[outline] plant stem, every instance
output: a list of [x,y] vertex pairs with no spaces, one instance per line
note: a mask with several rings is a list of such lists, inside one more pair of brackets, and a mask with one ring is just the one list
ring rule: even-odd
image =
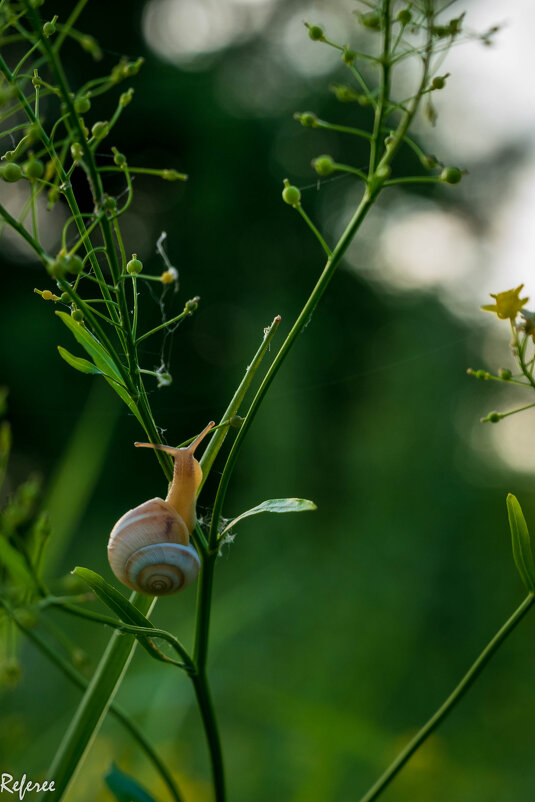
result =
[[496,651],[523,618],[535,601],[535,595],[529,594],[484,649],[460,682],[441,706],[421,729],[367,793],[362,798],[359,802],[372,802],[376,800],[417,750],[446,717],[469,689]]
[[218,527],[224,501],[231,475],[244,439],[261,404],[274,378],[297,338],[308,323],[355,234],[374,202],[374,197],[366,190],[358,207],[341,237],[302,310],[272,363],[262,383],[253,400],[250,408],[234,442],[221,477],[213,509],[209,540],[210,549],[217,549]]
[[[126,671],[138,641],[131,636],[114,633],[111,638],[92,679],[62,741],[48,774],[55,782],[55,791],[46,793],[46,802],[55,802],[61,798],[72,781],[97,733]],[[154,600],[150,597],[140,597],[133,593],[130,599],[144,614],[148,612]]]
[[223,761],[219,734],[212,700],[206,675],[204,670],[192,677],[196,696],[210,752],[216,802],[225,802],[226,798]]
[[[148,740],[144,736],[142,731],[126,712],[113,702],[108,711],[127,729],[159,773],[167,786],[175,802],[182,802],[183,799],[175,783],[171,774]],[[19,628],[28,638],[49,660],[55,664],[72,683],[82,690],[86,690],[89,682],[80,674],[45,641],[38,634],[22,625],[14,618],[16,624]]]

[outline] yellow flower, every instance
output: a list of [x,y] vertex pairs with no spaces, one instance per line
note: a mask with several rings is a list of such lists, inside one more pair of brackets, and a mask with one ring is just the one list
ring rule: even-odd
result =
[[485,305],[481,307],[483,310],[496,313],[498,317],[503,320],[508,319],[514,320],[522,308],[529,301],[528,297],[520,299],[519,295],[524,285],[520,284],[517,288],[496,294],[491,294],[491,297],[495,299],[497,303],[490,305]]

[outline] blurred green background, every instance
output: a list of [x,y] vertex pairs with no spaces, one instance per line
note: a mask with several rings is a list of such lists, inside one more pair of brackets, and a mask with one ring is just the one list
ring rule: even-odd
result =
[[[472,317],[451,312],[467,300],[463,278],[446,300],[433,284],[406,288],[373,276],[380,269],[381,239],[401,211],[429,207],[462,216],[476,233],[484,228],[469,199],[500,186],[501,174],[489,159],[470,162],[470,189],[432,188],[394,194],[373,211],[362,235],[279,375],[249,437],[227,499],[225,514],[231,517],[266,498],[301,496],[316,501],[318,513],[247,520],[221,558],[215,588],[210,667],[226,758],[230,801],[343,802],[357,799],[443,699],[520,600],[523,591],[511,560],[505,509],[506,491],[518,494],[529,522],[535,520],[531,473],[512,470],[501,461],[478,418],[508,396],[466,377],[466,367],[500,367],[508,332],[498,331],[498,363],[489,360],[489,336],[473,305]],[[164,269],[155,242],[167,231],[167,253],[180,274],[179,293],[164,296],[168,314],[178,314],[187,298],[201,296],[200,310],[165,343],[165,358],[174,378],[170,388],[150,389],[154,413],[169,442],[179,442],[222,413],[271,319],[281,313],[280,345],[322,267],[322,253],[298,216],[280,200],[284,176],[302,186],[304,206],[333,242],[361,191],[351,178],[317,184],[309,159],[323,152],[360,167],[367,155],[359,141],[301,128],[291,115],[309,108],[324,118],[363,127],[369,125],[369,110],[338,103],[327,86],[347,78],[334,51],[312,53],[304,27],[293,40],[294,21],[336,19],[347,37],[360,35],[350,8],[340,2],[314,20],[300,3],[89,2],[79,27],[97,37],[105,56],[98,65],[73,45],[64,46],[72,86],[110,69],[122,54],[147,60],[135,81],[135,98],[110,138],[135,166],[174,167],[191,175],[185,186],[138,176],[133,207],[125,221],[126,249],[137,252],[151,274]],[[10,388],[9,413],[15,440],[8,492],[34,471],[43,477],[54,530],[48,567],[49,577],[65,576],[78,563],[112,578],[106,559],[107,534],[123,511],[166,490],[155,459],[131,446],[141,430],[107,386],[71,370],[56,353],[58,343],[75,351],[67,331],[32,288],[50,286],[42,268],[9,239],[2,250],[1,381]],[[535,622],[529,615],[465,700],[384,795],[385,801],[511,802],[529,798],[535,783],[533,744]],[[208,759],[187,678],[138,652],[117,697],[165,756],[190,802],[210,800]],[[44,773],[81,695],[27,643],[20,643],[23,676],[16,688],[1,688],[0,770],[36,777]],[[101,778],[113,760],[163,799],[167,798],[150,766],[115,722],[107,720],[67,800],[110,800]],[[153,621],[189,642],[193,626],[194,589],[160,602]],[[89,676],[110,633],[59,613],[51,615],[90,660],[84,670]],[[157,325],[160,316],[159,290],[143,295],[143,324]],[[91,121],[108,118],[117,100],[112,92],[92,107]],[[162,340],[146,342],[145,368],[160,367]],[[49,1],[45,15],[65,18],[72,3]],[[413,153],[404,151],[396,170],[421,171]],[[206,514],[217,471],[200,499],[199,513]],[[174,35],[178,45],[174,60],[160,55],[154,42],[171,49]],[[519,154],[512,148],[502,158],[513,169]],[[58,593],[67,586],[58,579],[51,582]]]

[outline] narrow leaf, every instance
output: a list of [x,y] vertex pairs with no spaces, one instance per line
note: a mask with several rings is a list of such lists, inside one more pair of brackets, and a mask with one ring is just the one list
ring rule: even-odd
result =
[[264,513],[286,513],[295,512],[312,511],[317,509],[316,505],[311,501],[305,499],[293,498],[285,498],[281,499],[271,499],[265,501],[253,508],[241,514],[227,525],[221,534],[224,534],[232,528],[240,521],[248,517]]
[[143,426],[143,422],[136,404],[129,394],[125,386],[119,370],[114,360],[98,340],[82,325],[73,320],[71,316],[61,311],[56,311],[56,314],[69,329],[79,343],[90,356],[94,364],[104,376],[106,380]]
[[[126,624],[153,629],[151,622],[124,596],[95,572],[89,569],[81,567],[76,567],[73,572],[89,585],[97,597]],[[141,645],[152,657],[165,662],[171,662],[161,650],[157,648],[152,640],[146,636],[136,635]]]
[[122,771],[113,763],[110,770],[104,778],[108,787],[118,802],[156,802],[156,800],[133,778]]
[[522,580],[527,589],[531,593],[535,593],[535,567],[529,531],[520,505],[518,501],[514,495],[508,493],[507,500],[507,505],[510,529],[511,530],[513,555],[516,566]]
[[87,374],[102,374],[102,371],[93,363],[83,358],[74,356],[64,348],[58,345],[58,351],[61,357],[72,367],[80,372]]

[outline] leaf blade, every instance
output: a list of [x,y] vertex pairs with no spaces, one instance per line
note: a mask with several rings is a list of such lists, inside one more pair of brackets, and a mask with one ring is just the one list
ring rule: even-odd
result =
[[521,578],[528,591],[533,594],[535,593],[535,564],[532,550],[530,534],[519,502],[513,494],[508,494],[506,502],[507,506],[509,523],[511,533],[513,557],[518,571]]
[[106,380],[120,397],[143,427],[143,420],[135,402],[131,397],[124,383],[120,372],[114,360],[94,335],[84,326],[73,320],[71,316],[61,311],[56,311],[56,314],[91,358],[95,366],[103,375]]
[[[97,573],[89,569],[78,566],[73,570],[73,574],[77,575],[92,589],[96,596],[126,624],[153,629],[152,623],[124,596]],[[162,651],[157,648],[149,636],[135,635],[142,647],[153,657],[164,662],[171,662]]]
[[269,499],[239,515],[228,524],[220,534],[223,535],[236,525],[239,521],[252,516],[265,513],[276,513],[281,514],[283,513],[313,511],[318,508],[311,500],[296,498],[284,498],[282,499]]
[[109,771],[104,778],[107,786],[118,802],[156,802],[155,798],[150,795],[135,779],[121,770],[113,763]]
[[75,356],[61,346],[57,346],[60,356],[72,367],[82,373],[87,374],[103,375],[103,372],[94,364],[83,358]]

